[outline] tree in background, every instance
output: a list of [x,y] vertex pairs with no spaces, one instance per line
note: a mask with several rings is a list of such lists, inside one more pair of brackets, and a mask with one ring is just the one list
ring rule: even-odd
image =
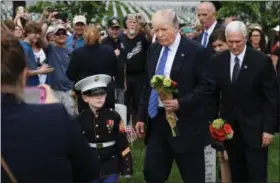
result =
[[63,13],[67,13],[68,17],[68,20],[72,20],[75,15],[84,15],[87,19],[88,23],[102,22],[101,21],[103,17],[106,13],[107,13],[105,9],[105,2],[103,1],[59,1],[55,2],[43,1],[39,1],[33,5],[28,8],[29,13],[42,13],[44,8],[50,7],[56,9],[60,12]]
[[273,27],[279,23],[280,7],[280,2],[278,1],[225,1],[221,1],[221,7],[217,13],[218,17],[223,19],[227,17],[234,16],[235,16],[239,17],[242,21],[246,22],[255,23],[259,23],[263,28],[265,32],[268,32]]

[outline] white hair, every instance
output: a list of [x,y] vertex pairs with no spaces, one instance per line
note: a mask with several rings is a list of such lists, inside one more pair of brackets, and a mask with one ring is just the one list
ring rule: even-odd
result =
[[233,21],[228,24],[227,25],[225,31],[225,35],[227,38],[227,34],[230,32],[238,32],[242,33],[243,37],[246,38],[247,36],[247,29],[245,24],[241,21]]

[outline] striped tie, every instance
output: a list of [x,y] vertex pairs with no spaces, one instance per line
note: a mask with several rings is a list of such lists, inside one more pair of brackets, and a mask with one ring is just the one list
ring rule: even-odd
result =
[[203,47],[206,48],[207,46],[207,40],[208,34],[205,30],[204,33],[203,39],[204,37],[203,42]]
[[[158,111],[158,94],[155,89],[152,89],[149,101],[148,112],[149,116],[152,118],[153,118],[157,115]],[[164,47],[164,50],[159,62],[158,66],[155,73],[157,75],[162,75],[164,74],[165,66],[167,61],[168,55],[168,51],[169,51],[168,47]]]

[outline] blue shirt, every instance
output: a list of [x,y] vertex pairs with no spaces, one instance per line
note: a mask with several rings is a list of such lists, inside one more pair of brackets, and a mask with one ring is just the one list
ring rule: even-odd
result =
[[47,60],[49,65],[54,68],[54,71],[48,74],[47,80],[47,84],[49,84],[54,90],[63,91],[67,91],[72,89],[73,88],[73,84],[68,78],[66,75],[66,71],[68,67],[70,60],[70,54],[72,53],[72,49],[66,48],[58,47],[52,44],[49,44],[47,50]]
[[73,34],[69,36],[68,35],[66,43],[68,48],[72,49],[76,49],[84,46],[85,45],[84,38],[82,37],[78,39],[76,38],[74,34]]
[[[37,70],[38,68],[38,66],[36,62],[34,53],[30,44],[25,41],[21,41],[21,44],[24,50],[25,55],[28,69],[31,70]],[[26,86],[32,87],[33,86],[38,86],[39,84],[39,79],[38,75],[33,75],[35,76],[30,76],[28,77],[26,82]]]

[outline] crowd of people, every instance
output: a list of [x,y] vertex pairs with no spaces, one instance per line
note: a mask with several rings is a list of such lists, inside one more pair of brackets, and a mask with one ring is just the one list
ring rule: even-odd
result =
[[[217,22],[215,6],[209,2],[200,3],[196,10],[198,20],[196,25],[192,27],[181,24],[173,10],[159,10],[153,15],[150,25],[139,13],[129,14],[122,21],[117,17],[109,17],[105,35],[101,24],[88,25],[85,16],[77,15],[71,20],[60,19],[56,16],[59,12],[46,8],[38,21],[21,22],[22,19],[28,19],[28,14],[19,12],[13,20],[6,20],[1,23],[1,72],[2,140],[1,157],[3,182],[76,182],[112,183],[117,182],[120,176],[127,178],[133,176],[133,161],[126,133],[126,125],[133,125],[138,137],[145,138],[146,150],[143,173],[145,182],[164,182],[168,179],[174,159],[184,182],[205,182],[205,171],[204,148],[211,144],[208,123],[219,117],[224,119],[232,126],[234,133],[233,139],[225,142],[225,149],[221,154],[221,171],[226,171],[222,178],[223,182],[267,182],[268,148],[272,141],[274,134],[280,131],[280,80],[279,76],[280,72],[279,62],[280,56],[280,25],[273,28],[275,39],[268,39],[261,25],[253,23],[248,27],[236,17],[228,17],[225,22]],[[178,92],[173,99],[161,101],[157,93],[151,88],[150,81],[155,74],[165,75],[175,81]],[[26,87],[40,87],[46,91],[45,105],[27,104],[22,97]],[[164,111],[176,112],[179,136],[173,137]],[[114,110],[120,93],[124,95],[124,104],[128,107],[126,121]]]

